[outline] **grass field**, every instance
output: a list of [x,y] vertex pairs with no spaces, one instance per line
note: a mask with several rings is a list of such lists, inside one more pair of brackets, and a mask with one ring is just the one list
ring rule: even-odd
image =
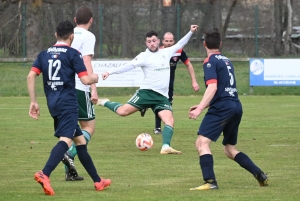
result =
[[[26,96],[28,95],[27,91],[26,78],[31,67],[32,63],[0,63],[0,69],[2,73],[0,80],[0,97],[17,96]],[[255,87],[250,89],[249,82],[249,62],[233,62],[235,69],[238,91],[239,95],[300,95],[300,86],[292,87]],[[203,94],[205,88],[203,79],[203,75],[202,62],[193,62],[194,70],[195,68],[196,77],[201,89],[200,92],[196,93],[192,90],[190,78],[185,66],[181,63],[177,66],[176,73],[175,86],[175,90],[174,94],[180,96],[187,96]],[[133,94],[137,88],[123,87],[125,88],[98,88],[98,93],[102,96],[121,96]],[[44,94],[41,83],[41,76],[37,78],[37,96],[43,96]]]
[[[41,109],[41,115],[39,120],[35,121],[28,116],[29,97],[0,97],[0,140],[1,144],[0,149],[0,200],[20,200],[24,201],[43,200],[75,201],[79,200],[132,201],[149,200],[180,201],[203,200],[207,201],[258,200],[299,200],[300,192],[300,176],[299,172],[300,162],[299,156],[300,148],[299,137],[300,129],[299,125],[300,115],[300,96],[240,96],[244,109],[244,114],[240,129],[238,148],[246,153],[269,175],[270,183],[269,187],[260,187],[252,175],[232,161],[226,158],[222,151],[221,139],[211,145],[214,156],[215,171],[219,185],[219,190],[211,191],[189,191],[189,188],[202,184],[202,180],[198,157],[194,145],[197,130],[203,114],[196,120],[188,120],[187,111],[190,106],[198,103],[201,96],[174,97],[175,132],[172,143],[173,147],[182,151],[183,155],[160,155],[161,141],[161,136],[152,134],[154,122],[154,116],[149,110],[143,118],[137,113],[127,117],[120,117],[105,108],[96,107],[97,120],[96,131],[88,148],[100,175],[112,179],[112,185],[104,191],[98,192],[94,191],[92,181],[76,158],[77,167],[80,174],[86,178],[82,182],[65,182],[63,167],[61,163],[51,175],[51,183],[56,193],[55,197],[44,196],[41,186],[33,180],[33,174],[43,168],[51,149],[58,142],[53,136],[53,123],[46,106],[44,97],[38,98]],[[146,152],[139,151],[135,146],[135,139],[138,134],[144,132],[150,133],[154,139],[154,147]],[[108,97],[115,101],[125,102],[130,96]]]

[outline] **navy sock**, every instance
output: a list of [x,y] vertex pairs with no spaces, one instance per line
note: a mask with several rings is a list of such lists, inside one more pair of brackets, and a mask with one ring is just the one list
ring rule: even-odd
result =
[[257,167],[247,155],[242,152],[240,152],[235,156],[234,160],[242,167],[248,171],[255,176],[257,174],[262,171]]
[[78,145],[77,147],[76,145],[77,153],[78,157],[81,163],[84,167],[85,169],[93,180],[95,182],[100,182],[100,178],[98,174],[97,175],[97,171],[89,154],[88,154],[86,145]]
[[42,170],[45,175],[49,177],[52,171],[53,171],[63,158],[64,154],[68,149],[68,147],[67,143],[63,141],[59,141],[53,148],[51,152],[48,160],[43,170]]
[[161,128],[161,120],[158,115],[159,114],[155,114],[155,128]]
[[216,183],[216,180],[213,168],[213,158],[211,154],[206,154],[199,157],[199,163],[201,168],[204,181],[211,183],[213,182]]

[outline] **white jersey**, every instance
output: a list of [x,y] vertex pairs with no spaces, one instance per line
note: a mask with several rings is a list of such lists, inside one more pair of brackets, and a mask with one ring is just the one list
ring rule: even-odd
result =
[[[71,45],[71,47],[72,47],[79,51],[82,55],[82,56],[91,55],[93,56],[94,54],[94,50],[96,39],[94,34],[87,30],[83,28],[75,27],[74,32],[74,39]],[[76,74],[75,81],[76,79],[76,84],[75,88],[80,90],[83,91],[89,92],[90,90],[90,86],[88,85],[84,85],[80,80]]]
[[134,58],[133,60],[121,67],[114,69],[108,71],[109,74],[120,73],[125,72],[137,67],[141,67],[144,74],[144,79],[140,89],[149,89],[157,92],[168,98],[169,83],[170,77],[170,60],[176,51],[182,48],[187,43],[191,36],[193,32],[189,32],[179,41],[174,46],[162,49],[160,49],[156,52],[152,52],[147,49]]

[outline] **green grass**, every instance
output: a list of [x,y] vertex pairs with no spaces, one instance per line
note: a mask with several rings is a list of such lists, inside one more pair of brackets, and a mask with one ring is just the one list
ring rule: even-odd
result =
[[[32,63],[0,63],[0,68],[2,75],[0,78],[0,97],[19,96],[28,96],[27,89],[26,78],[31,67]],[[255,87],[250,90],[249,81],[249,62],[233,62],[235,69],[238,91],[239,95],[300,95],[300,87]],[[193,96],[203,94],[205,88],[203,79],[203,75],[202,62],[193,62],[197,80],[201,88],[199,92],[193,92],[189,75],[187,70],[185,66],[181,63],[177,66],[175,82],[175,90],[174,94],[178,96]],[[125,88],[98,88],[98,92],[100,96],[118,96],[131,95],[135,92],[137,88],[123,87]],[[43,96],[44,94],[43,89],[41,83],[41,76],[37,78],[37,96]]]
[[[0,189],[1,195],[0,200],[20,200],[24,201],[39,200],[69,200],[75,201],[79,200],[132,201],[149,200],[180,201],[203,200],[207,201],[258,200],[299,200],[300,190],[300,178],[299,169],[300,165],[299,154],[300,149],[299,136],[300,102],[298,96],[241,96],[244,110],[244,115],[240,126],[239,135],[238,149],[248,154],[258,166],[268,173],[271,184],[267,187],[259,187],[254,177],[234,162],[225,157],[220,139],[211,146],[214,156],[215,172],[219,186],[219,190],[201,192],[188,190],[203,183],[197,153],[194,147],[197,131],[203,115],[202,113],[197,120],[189,120],[187,114],[188,108],[200,101],[201,96],[187,97],[175,96],[174,101],[175,132],[172,142],[173,147],[182,151],[183,155],[160,155],[161,141],[161,136],[152,134],[154,123],[154,115],[149,110],[143,118],[137,113],[127,117],[120,117],[103,107],[96,107],[97,120],[96,131],[88,147],[90,153],[101,176],[112,179],[111,187],[102,192],[96,192],[93,188],[93,183],[79,162],[77,157],[75,162],[80,174],[85,177],[85,181],[75,182],[65,182],[62,163],[57,167],[51,176],[51,183],[56,193],[55,197],[49,197],[44,195],[40,186],[33,179],[33,174],[43,168],[50,151],[57,141],[53,134],[53,122],[48,112],[44,97],[37,98],[41,108],[41,115],[39,120],[33,120],[28,115],[29,97],[0,97],[0,143],[0,169]],[[154,139],[154,145],[151,150],[144,152],[139,151],[135,146],[135,139],[138,134],[143,132],[150,133]],[[115,101],[124,102],[129,99],[129,96],[109,97]]]

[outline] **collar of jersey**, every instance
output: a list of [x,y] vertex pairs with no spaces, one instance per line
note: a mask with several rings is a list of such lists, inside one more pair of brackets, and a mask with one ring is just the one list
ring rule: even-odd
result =
[[67,43],[63,42],[57,41],[55,45],[53,46],[69,46]]

